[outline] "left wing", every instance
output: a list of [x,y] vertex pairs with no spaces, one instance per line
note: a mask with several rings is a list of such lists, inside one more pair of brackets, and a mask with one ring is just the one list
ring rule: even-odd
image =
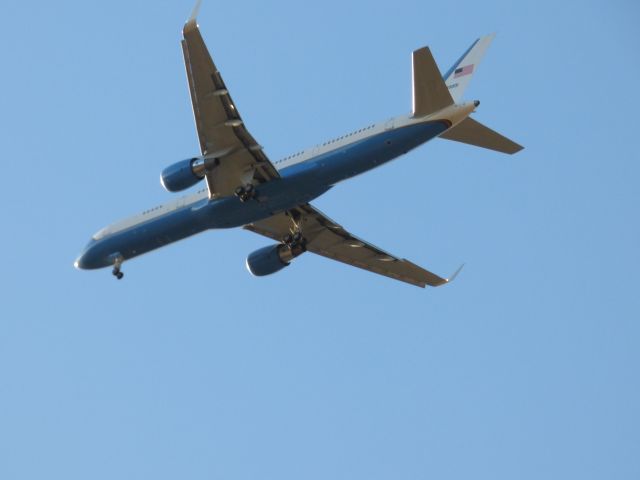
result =
[[220,197],[232,195],[237,187],[251,183],[263,183],[275,178],[279,178],[278,172],[264,153],[261,147],[247,130],[219,72],[212,60],[197,25],[195,15],[198,7],[184,27],[182,45],[194,116],[202,154],[205,158],[206,178],[210,198]]
[[275,240],[280,241],[295,229],[301,232],[306,241],[306,249],[316,254],[395,279],[421,287],[430,286],[440,286],[453,280],[462,267],[449,279],[443,278],[416,265],[409,261],[390,254],[356,237],[309,204],[306,204],[257,222],[245,226],[244,228]]

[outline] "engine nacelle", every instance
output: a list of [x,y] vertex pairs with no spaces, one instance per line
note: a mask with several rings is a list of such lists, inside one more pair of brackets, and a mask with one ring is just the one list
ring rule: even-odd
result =
[[246,266],[250,273],[255,276],[265,276],[276,272],[289,265],[292,259],[296,257],[305,251],[303,245],[292,246],[284,244],[278,244],[270,246],[264,247],[251,253],[246,260]]
[[204,178],[205,174],[205,159],[200,157],[184,160],[173,164],[163,170],[161,174],[161,184],[168,192],[178,192],[186,189],[194,185]]

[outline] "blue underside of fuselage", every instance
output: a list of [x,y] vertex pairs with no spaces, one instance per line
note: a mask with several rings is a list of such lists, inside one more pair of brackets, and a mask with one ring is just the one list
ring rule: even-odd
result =
[[92,240],[79,257],[76,264],[79,268],[92,269],[113,265],[115,256],[126,260],[208,229],[237,227],[254,222],[311,201],[324,193],[337,183],[372,169],[405,153],[442,133],[448,126],[442,122],[430,122],[390,130],[280,170],[281,178],[258,186],[257,199],[243,203],[236,197],[227,197],[215,200],[204,199],[145,222],[117,232],[98,240]]

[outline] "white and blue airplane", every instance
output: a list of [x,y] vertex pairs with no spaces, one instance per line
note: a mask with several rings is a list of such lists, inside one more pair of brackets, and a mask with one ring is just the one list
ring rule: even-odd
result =
[[449,278],[443,278],[354,236],[309,203],[340,182],[377,167],[437,137],[512,154],[524,148],[469,117],[479,105],[478,101],[462,102],[461,97],[494,35],[479,38],[445,74],[441,74],[428,47],[414,51],[412,56],[413,94],[412,112],[384,122],[373,124],[294,154],[272,163],[260,145],[248,131],[224,82],[205,45],[196,21],[197,7],[183,28],[182,46],[201,155],[171,165],[161,173],[161,184],[169,192],[183,191],[204,180],[206,188],[103,228],[95,234],[75,262],[75,267],[81,269],[113,268],[112,274],[121,279],[123,262],[171,243],[210,229],[241,227],[272,239],[275,243],[251,253],[246,260],[247,269],[254,275],[262,276],[274,273],[289,265],[292,260],[307,251],[420,287],[444,285],[454,279],[460,269]]

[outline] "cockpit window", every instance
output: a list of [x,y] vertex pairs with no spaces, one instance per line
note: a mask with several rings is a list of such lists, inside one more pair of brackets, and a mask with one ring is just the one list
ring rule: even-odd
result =
[[109,232],[108,228],[106,227],[104,228],[103,228],[97,232],[92,236],[92,239],[97,241],[105,237]]

